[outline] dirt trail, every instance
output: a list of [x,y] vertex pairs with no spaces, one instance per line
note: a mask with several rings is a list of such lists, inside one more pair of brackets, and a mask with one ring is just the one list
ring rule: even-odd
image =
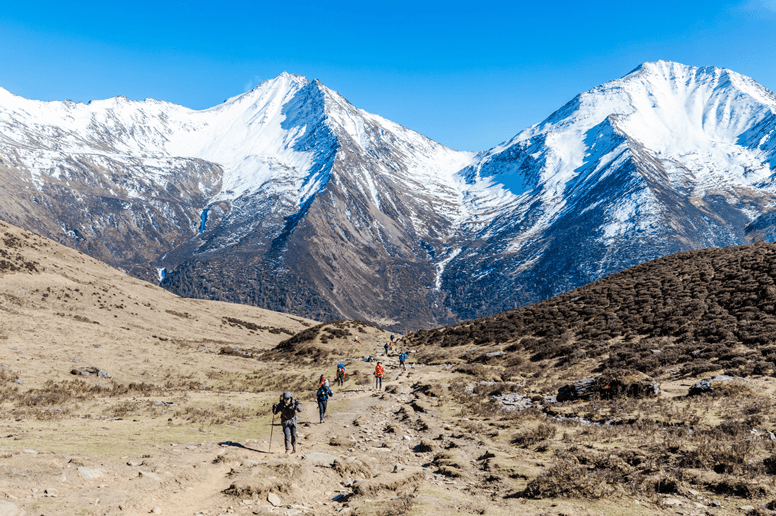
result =
[[[448,367],[411,366],[405,371],[399,370],[397,357],[374,353],[387,367],[382,391],[373,390],[372,365],[361,360],[350,362],[349,372],[360,371],[350,376],[343,389],[333,385],[326,422],[319,424],[316,403],[304,400],[300,419],[298,453],[285,455],[281,427],[275,426],[270,454],[268,425],[250,426],[251,422],[222,425],[218,441],[208,437],[211,431],[167,415],[144,421],[117,418],[88,421],[71,419],[49,424],[51,434],[45,434],[44,422],[33,428],[25,421],[5,422],[0,429],[0,514],[53,515],[126,515],[163,514],[201,516],[268,514],[301,515],[382,515],[515,514],[563,514],[577,516],[607,513],[606,502],[513,499],[509,497],[544,467],[507,443],[496,439],[498,422],[473,421],[460,415],[441,385],[452,376]],[[253,393],[208,393],[254,411],[261,398]],[[66,441],[78,438],[80,429],[92,440],[83,440],[88,446],[104,438],[116,447],[108,450],[85,447],[75,454]],[[632,506],[631,514],[656,514],[662,511],[648,505]],[[144,437],[155,428],[160,440],[133,441],[144,423]],[[32,449],[48,440],[48,451]],[[255,428],[254,438],[245,438],[248,428]],[[220,360],[237,361],[244,359],[223,356]],[[232,429],[244,438],[228,437]]]

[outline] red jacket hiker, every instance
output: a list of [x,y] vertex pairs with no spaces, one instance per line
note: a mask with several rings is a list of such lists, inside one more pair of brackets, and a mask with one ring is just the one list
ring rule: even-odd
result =
[[379,362],[375,369],[375,373],[374,371],[375,376],[380,377],[382,378],[384,374],[384,366],[380,363]]

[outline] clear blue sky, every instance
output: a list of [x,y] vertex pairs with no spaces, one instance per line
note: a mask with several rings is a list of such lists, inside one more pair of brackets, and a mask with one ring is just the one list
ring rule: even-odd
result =
[[33,99],[85,101],[121,95],[134,99],[157,98],[200,110],[215,105],[285,71],[319,79],[358,107],[381,115],[454,148],[468,150],[486,150],[542,119],[580,92],[625,74],[642,62],[663,59],[699,66],[716,65],[751,76],[772,90],[776,89],[776,0],[712,1],[677,0],[574,2],[535,2],[390,0],[373,2],[307,2],[167,1],[83,2],[8,0],[0,8],[0,85],[16,94]]

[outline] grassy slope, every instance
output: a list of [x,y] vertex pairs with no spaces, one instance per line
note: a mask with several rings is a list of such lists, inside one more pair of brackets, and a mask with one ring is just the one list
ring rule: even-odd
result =
[[[510,366],[522,355],[545,368],[566,368],[570,365],[585,362],[589,370],[633,369],[652,375],[671,369],[690,376],[720,370],[736,375],[763,374],[775,369],[776,353],[773,336],[776,331],[776,243],[759,243],[746,246],[683,252],[642,264],[543,302],[489,317],[435,330],[417,332],[407,338],[412,346],[445,348],[445,358],[473,359]],[[503,349],[507,353],[492,361],[482,354]],[[470,356],[475,347],[477,356]]]

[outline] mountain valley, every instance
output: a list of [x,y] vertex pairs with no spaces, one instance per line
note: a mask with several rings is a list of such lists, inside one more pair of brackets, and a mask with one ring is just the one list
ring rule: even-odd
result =
[[[15,516],[30,514],[189,514],[193,515],[350,514],[356,515],[539,514],[773,514],[775,490],[774,355],[769,337],[776,298],[773,243],[684,252],[640,265],[544,302],[464,324],[396,336],[396,349],[386,355],[382,346],[393,334],[361,320],[322,323],[242,305],[182,298],[110,268],[92,258],[11,225],[0,222],[0,511]],[[282,391],[291,390],[302,403],[299,455],[285,455],[269,409]],[[342,362],[349,372],[344,387],[334,387],[326,423],[316,423],[314,392],[318,375],[331,373]],[[368,355],[386,363],[386,389],[375,392]],[[396,353],[409,352],[408,368],[399,367]]]

